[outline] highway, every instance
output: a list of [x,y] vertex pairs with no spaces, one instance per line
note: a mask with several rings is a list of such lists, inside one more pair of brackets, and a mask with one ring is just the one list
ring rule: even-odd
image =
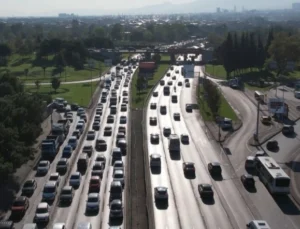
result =
[[[90,222],[93,228],[109,228],[110,224],[115,224],[122,225],[123,221],[113,222],[109,222],[109,189],[112,179],[113,166],[111,166],[111,154],[112,148],[116,147],[116,138],[120,121],[120,116],[126,116],[128,120],[129,103],[127,107],[127,111],[121,112],[121,101],[117,105],[117,111],[114,122],[113,124],[106,124],[107,117],[110,113],[109,103],[110,93],[107,98],[107,102],[103,104],[103,113],[101,117],[100,131],[96,131],[96,136],[94,140],[86,140],[86,136],[82,135],[83,143],[74,150],[70,159],[70,165],[66,174],[62,176],[54,202],[51,204],[50,213],[50,221],[46,227],[51,229],[54,223],[65,223],[67,228],[75,228],[79,222]],[[100,208],[99,213],[92,215],[86,213],[86,203],[92,167],[97,154],[96,150],[93,149],[93,153],[89,161],[88,167],[85,174],[83,174],[80,186],[76,189],[72,203],[68,206],[61,206],[58,202],[62,187],[68,184],[71,174],[77,171],[77,161],[85,144],[94,146],[97,138],[102,138],[106,140],[107,144],[107,149],[103,154],[106,158],[106,164],[101,183],[100,194]],[[62,155],[62,151],[73,131],[74,131],[79,118],[74,111],[74,119],[70,129],[69,134],[60,149],[60,150],[51,164],[50,169],[46,175],[42,177],[36,177],[36,171],[32,171],[27,179],[35,179],[37,182],[37,188],[31,198],[30,196],[30,206],[25,215],[20,222],[15,223],[16,229],[21,229],[25,223],[33,223],[37,205],[42,201],[42,193],[44,185],[48,180],[51,173],[56,172],[56,164]],[[125,74],[117,91],[117,99],[119,95],[122,102],[123,97],[121,93],[125,90],[129,92],[130,88],[130,81],[128,82],[129,87],[124,87],[124,85],[126,74]],[[111,126],[112,128],[112,136],[107,137],[103,136],[104,127]],[[92,131],[92,126],[95,115],[96,115],[94,110],[92,114],[87,120],[91,120],[90,125],[85,127]],[[126,202],[124,192],[125,194],[125,188],[123,191],[123,207],[125,207]],[[123,156],[124,167],[125,165],[124,171],[126,171],[126,156]],[[116,81],[115,79],[110,88],[114,88]],[[131,79],[136,69],[133,69],[133,73],[128,76]],[[115,72],[115,66],[110,70]],[[127,123],[122,125],[127,129]],[[44,225],[39,225],[39,228],[44,228]],[[126,217],[126,213],[124,213],[124,218]],[[124,73],[122,69],[120,73]],[[96,102],[100,103],[100,99]]]
[[[228,157],[235,171],[237,180],[241,175],[246,173],[244,166],[245,160],[247,156],[254,155],[258,149],[248,145],[248,141],[255,131],[256,116],[257,114],[255,105],[249,99],[242,91],[231,89],[230,87],[219,84],[219,85],[225,97],[242,119],[243,123],[242,127],[234,134],[224,147],[228,148],[231,154],[227,155],[223,152],[224,157]],[[283,228],[299,228],[299,211],[292,199],[289,197],[277,198],[273,198],[262,183],[255,176],[256,184],[256,192],[250,192],[245,189],[239,180],[235,181],[245,201],[255,218],[260,218],[266,220],[272,228],[278,229]],[[297,141],[291,143],[291,139],[280,138],[286,143],[280,143],[286,145],[283,147],[292,147],[289,149],[292,149]],[[203,68],[197,67],[201,74],[203,77]],[[279,159],[283,153],[279,153],[275,158]],[[219,81],[217,80],[211,79],[214,81]]]

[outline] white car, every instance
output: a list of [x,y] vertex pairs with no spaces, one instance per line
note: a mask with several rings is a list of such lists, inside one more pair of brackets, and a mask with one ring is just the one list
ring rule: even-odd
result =
[[49,222],[50,216],[49,211],[49,207],[48,203],[44,202],[43,202],[39,204],[36,210],[35,216],[34,219],[35,222]]
[[80,172],[76,172],[72,174],[69,181],[69,185],[72,186],[80,186],[81,182],[81,176]]
[[66,227],[65,223],[56,223],[53,225],[53,229],[66,229]]
[[97,211],[99,210],[100,198],[99,194],[97,193],[90,193],[89,195],[88,193],[88,198],[86,204],[86,211]]
[[120,181],[123,187],[124,187],[124,182],[125,178],[124,171],[120,170],[115,170],[113,173],[113,181]]
[[54,173],[51,173],[49,179],[49,181],[54,181],[56,184],[56,186],[60,186],[59,185],[61,178],[58,172]]
[[48,173],[50,166],[50,162],[48,161],[43,160],[39,162],[37,169],[37,173],[40,174],[44,174]]

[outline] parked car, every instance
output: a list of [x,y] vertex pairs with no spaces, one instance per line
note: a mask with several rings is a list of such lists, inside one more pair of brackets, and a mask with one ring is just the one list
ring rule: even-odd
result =
[[35,222],[49,222],[50,218],[50,213],[49,215],[50,208],[48,204],[49,203],[43,202],[41,202],[38,206],[36,210],[35,216],[34,219]]

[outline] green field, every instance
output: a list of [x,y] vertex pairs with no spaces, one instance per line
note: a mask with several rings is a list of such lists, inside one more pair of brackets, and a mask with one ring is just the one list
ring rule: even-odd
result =
[[166,55],[165,54],[161,55],[161,61],[170,61],[170,55]]
[[51,86],[52,85],[41,85],[38,91],[36,87],[37,86],[26,86],[25,89],[28,92],[33,93],[37,92],[43,94],[49,94],[51,95],[53,99],[57,97],[61,97],[65,99],[70,103],[78,103],[80,106],[87,107],[94,92],[98,84],[98,82],[92,82],[94,83],[75,84],[61,85],[59,89],[58,88],[57,93],[54,93],[54,91]]
[[[201,85],[199,85],[197,91],[198,104],[201,115],[205,121],[215,121],[215,120],[208,105],[203,96],[203,86]],[[232,119],[234,121],[238,119],[237,116],[232,108],[222,94],[221,95],[221,103],[219,111],[219,116],[220,116]]]
[[134,54],[126,53],[125,53],[123,54],[122,55],[122,59],[127,59]]
[[[10,75],[19,77],[23,81],[26,83],[31,83],[37,80],[41,82],[49,82],[53,76],[55,68],[52,62],[53,56],[49,56],[47,63],[48,66],[45,71],[45,77],[44,75],[44,71],[42,67],[37,66],[33,66],[34,60],[34,55],[29,56],[25,57],[21,57],[20,55],[14,54],[9,58],[8,65],[4,67],[0,67],[0,74],[8,71]],[[87,79],[99,77],[100,69],[102,73],[109,68],[105,66],[103,62],[98,61],[94,60],[95,65],[93,69],[88,68],[85,64],[85,69],[81,70],[76,70],[72,67],[66,67],[64,71],[59,74],[55,74],[55,76],[60,77],[62,81],[68,81],[87,80]],[[25,75],[25,69],[28,69],[28,76]]]
[[132,80],[131,95],[131,100],[132,100],[131,104],[132,108],[143,108],[145,100],[146,100],[147,96],[155,84],[163,77],[169,66],[168,64],[163,64],[159,65],[152,79],[148,81],[148,87],[144,90],[139,93],[141,94],[138,94],[138,92],[136,88],[136,84],[138,75],[138,71],[136,71],[134,75]]

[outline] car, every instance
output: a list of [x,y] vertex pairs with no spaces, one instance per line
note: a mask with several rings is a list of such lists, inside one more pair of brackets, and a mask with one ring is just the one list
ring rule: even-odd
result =
[[163,86],[165,85],[165,81],[164,80],[160,80],[160,85]]
[[182,86],[182,81],[179,81],[178,84],[178,86]]
[[186,104],[186,111],[188,112],[192,112],[193,108],[191,104]]
[[176,80],[176,75],[173,75],[172,78],[172,80]]
[[124,85],[124,87],[128,87],[128,83],[125,82]]
[[107,123],[110,124],[114,123],[114,116],[112,115],[108,115],[107,119]]
[[104,166],[105,169],[106,162],[106,158],[103,154],[99,153],[98,153],[95,159],[96,162],[101,162]]
[[171,128],[169,127],[163,127],[163,132],[164,136],[168,137],[171,133]]
[[286,135],[293,134],[294,132],[294,126],[292,125],[284,125],[282,128],[282,133]]
[[221,166],[219,162],[211,162],[209,163],[208,164],[208,170],[211,175],[220,176],[222,175],[222,170]]
[[99,176],[93,176],[90,178],[89,187],[89,192],[99,192],[101,185],[101,180]]
[[75,148],[76,149],[78,142],[78,140],[75,136],[71,136],[68,141],[68,145],[70,145],[74,151]]
[[53,225],[53,229],[66,229],[66,224],[64,223],[56,223]]
[[271,141],[268,141],[266,145],[267,149],[272,151],[273,150],[277,150],[278,148],[278,141],[274,140],[269,140]]
[[175,73],[178,74],[179,74],[179,70],[176,70]]
[[100,128],[100,122],[98,121],[94,121],[93,126],[92,125],[93,130],[98,131]]
[[170,86],[174,85],[173,84],[173,81],[169,80],[171,81],[168,81],[167,85]]
[[74,195],[74,191],[72,186],[64,186],[62,189],[61,193],[60,194],[60,199],[59,199],[61,203],[65,203],[66,202],[71,203],[73,199]]
[[167,187],[159,186],[157,187],[155,187],[154,190],[154,197],[155,201],[168,201],[168,191]]
[[49,210],[50,210],[49,204],[45,202],[42,202],[38,204],[34,218],[34,221],[38,223],[41,222],[49,222],[50,218]]
[[40,174],[47,174],[50,168],[50,162],[45,160],[41,160],[43,161],[40,161],[37,167],[37,173]]
[[101,108],[97,108],[96,111],[96,115],[102,115],[103,113],[103,109]]
[[103,96],[101,98],[101,103],[106,103],[107,102],[107,98]]
[[128,96],[128,91],[124,90],[122,93],[122,96]]
[[85,112],[84,108],[79,107],[77,110],[77,115],[79,116],[85,113]]
[[31,180],[26,180],[24,184],[23,183],[22,191],[22,195],[32,195],[37,187],[37,182],[33,179],[29,179]]
[[157,118],[155,117],[150,117],[149,120],[149,124],[152,126],[156,126],[157,124]]
[[158,96],[158,92],[156,91],[153,92],[153,97],[157,97]]
[[110,206],[110,212],[109,216],[110,220],[117,218],[123,218],[123,208],[122,201],[118,199],[115,199],[111,201]]
[[61,173],[62,173],[66,172],[69,166],[69,162],[67,158],[60,158],[56,165],[56,172]]
[[81,114],[80,117],[80,119],[85,120],[83,121],[87,122],[87,118],[86,114]]
[[119,126],[118,129],[118,133],[123,133],[124,134],[124,138],[126,134],[126,127],[124,126]]
[[97,108],[99,108],[103,109],[103,104],[102,103],[98,103],[97,106]]
[[26,211],[29,207],[29,201],[27,197],[25,196],[21,196],[17,197],[14,201],[12,205],[11,210],[12,215],[24,215]]
[[57,187],[58,187],[60,182],[61,178],[59,174],[60,173],[55,172],[57,173],[51,173],[49,179],[49,181],[54,181]]
[[82,132],[81,131],[77,129],[77,126],[76,126],[76,130],[73,131],[72,136],[75,136],[78,140],[80,137]]
[[100,162],[95,162],[92,168],[91,175],[94,176],[100,176],[98,177],[102,178],[104,170],[104,165]]
[[44,186],[42,194],[42,200],[49,201],[51,202],[54,201],[57,193],[57,182],[55,181],[48,181]]
[[119,124],[126,124],[127,122],[127,117],[125,116],[120,116],[120,119]]
[[89,157],[92,155],[93,151],[93,146],[90,144],[86,144],[85,146],[84,144],[82,151],[83,153],[87,153]]
[[67,117],[65,118],[71,122],[73,122],[73,114],[69,114],[66,116]]
[[154,134],[150,134],[150,142],[153,144],[159,144],[159,134],[153,133]]
[[125,183],[125,178],[124,171],[122,170],[114,170],[113,175],[113,181],[120,181],[122,185],[123,188]]
[[118,90],[119,89],[119,85],[117,84],[115,84],[114,89]]
[[75,187],[80,186],[81,180],[82,179],[81,176],[80,172],[76,172],[72,174],[71,175],[69,182],[69,185],[73,187]]
[[95,135],[96,135],[94,130],[92,131],[88,131],[87,134],[86,140],[94,140],[95,139]]
[[160,108],[160,112],[163,116],[164,115],[167,113],[167,107],[165,105],[161,105]]
[[209,199],[213,198],[214,194],[214,192],[212,188],[212,185],[204,183],[203,184],[199,184],[198,186],[198,190],[201,198],[203,199],[206,198],[211,198]]
[[155,103],[150,103],[150,109],[155,110],[157,108],[157,104]]
[[174,113],[173,116],[174,120],[176,121],[180,121],[180,113]]
[[184,174],[189,175],[187,174],[195,175],[195,167],[194,163],[190,162],[184,162],[183,165],[183,170]]
[[127,105],[125,104],[121,104],[121,112],[126,112],[127,110]]
[[105,139],[100,138],[96,140],[95,147],[97,151],[106,151],[107,149],[107,144],[105,140]]
[[170,76],[170,72],[169,71],[166,75],[168,78]]
[[189,83],[189,79],[187,77],[184,81],[185,83]]
[[116,170],[120,170],[124,171],[124,164],[122,160],[116,160],[113,165],[113,170],[115,171]]
[[70,158],[72,154],[73,150],[72,146],[71,145],[67,145],[63,148],[62,157],[65,158]]
[[98,211],[99,209],[100,200],[100,196],[99,193],[89,193],[88,196],[88,198],[86,202],[86,210],[87,212],[92,211]]
[[111,136],[112,134],[112,127],[110,126],[106,126],[104,129],[104,136]]
[[256,187],[255,186],[255,181],[253,176],[249,174],[245,174],[241,175],[241,181],[245,187],[252,188]]
[[150,167],[159,167],[160,169],[161,165],[161,155],[156,153],[154,153],[150,155]]
[[190,87],[190,83],[189,82],[185,84],[185,87],[188,88]]
[[86,121],[83,119],[82,119],[78,121],[78,124],[82,124],[85,125]]
[[189,144],[189,135],[185,134],[181,134],[180,138],[181,136],[181,142],[184,144]]
[[263,124],[270,125],[272,123],[272,119],[271,116],[261,116],[261,121]]
[[100,115],[96,115],[94,119],[94,122],[98,121],[99,123],[101,120],[101,116]]
[[129,103],[128,98],[129,97],[125,97],[122,99],[122,103],[127,104]]
[[[83,132],[83,131],[85,127],[85,125],[81,123],[77,123],[76,128],[77,131],[78,129],[79,133],[79,137],[78,135],[74,137],[76,137],[78,139]],[[75,135],[71,135],[73,136]]]
[[77,111],[79,107],[80,106],[76,103],[74,103],[70,105],[72,111]]

